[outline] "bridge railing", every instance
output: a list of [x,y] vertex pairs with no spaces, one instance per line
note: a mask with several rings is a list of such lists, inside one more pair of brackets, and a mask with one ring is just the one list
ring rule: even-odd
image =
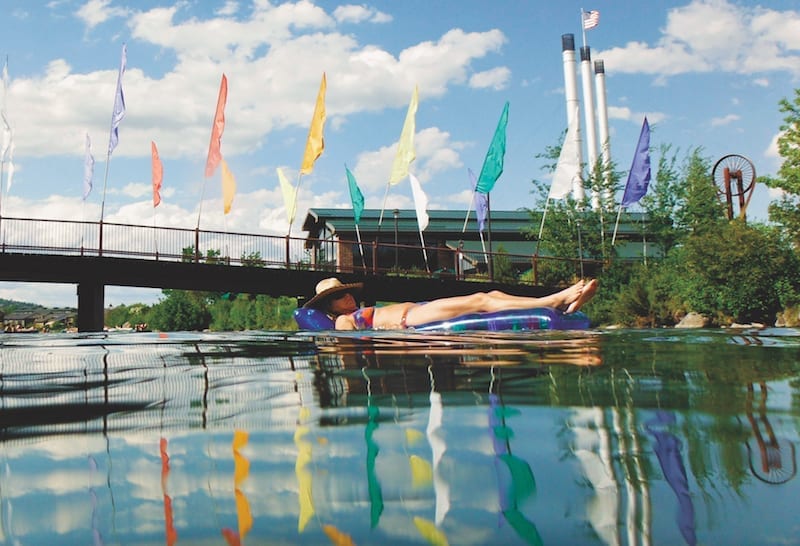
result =
[[[494,269],[487,264],[496,265],[502,259],[519,264],[530,264],[531,275],[527,283],[538,285],[540,268],[543,263],[564,264],[573,269],[576,275],[584,276],[584,267],[596,268],[601,262],[532,255],[511,254],[504,252],[467,252],[462,248],[435,247],[370,241],[313,241],[325,249],[315,257],[314,251],[307,248],[307,238],[158,226],[148,226],[103,222],[2,217],[0,221],[0,252],[113,257],[283,268],[382,275],[450,276],[460,280],[494,280]],[[347,259],[341,254],[345,248],[355,249]]]

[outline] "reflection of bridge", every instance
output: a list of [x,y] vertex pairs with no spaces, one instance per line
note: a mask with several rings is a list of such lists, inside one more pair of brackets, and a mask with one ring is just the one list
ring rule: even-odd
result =
[[[459,252],[451,249],[453,268],[445,274],[417,271],[412,274],[373,261],[373,266],[344,268],[335,261],[313,263],[306,248],[308,240],[304,238],[212,231],[208,230],[63,220],[24,219],[0,217],[0,281],[67,283],[78,285],[78,326],[80,331],[100,331],[103,327],[104,290],[106,285],[262,294],[303,298],[308,295],[317,281],[334,273],[345,281],[365,281],[365,298],[369,301],[422,301],[444,296],[498,288],[514,293],[537,296],[550,292],[546,288],[528,285],[502,285],[483,275],[467,274],[461,269]],[[375,256],[384,247],[396,247],[392,244],[375,242],[370,245]]]

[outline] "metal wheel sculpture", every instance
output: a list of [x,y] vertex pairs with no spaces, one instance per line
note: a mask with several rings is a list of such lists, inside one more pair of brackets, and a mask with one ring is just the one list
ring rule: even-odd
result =
[[[746,444],[751,471],[755,477],[764,482],[775,485],[785,483],[793,478],[797,473],[795,446],[789,440],[782,438],[773,438],[766,442],[758,442],[758,446],[753,448],[748,441]],[[755,461],[757,455],[760,465]]]
[[755,186],[756,172],[753,163],[746,157],[736,154],[729,154],[718,160],[712,171],[712,177],[719,196],[723,199],[726,206],[727,216],[730,221],[734,216],[733,206],[735,197],[739,208],[739,214],[743,219]]

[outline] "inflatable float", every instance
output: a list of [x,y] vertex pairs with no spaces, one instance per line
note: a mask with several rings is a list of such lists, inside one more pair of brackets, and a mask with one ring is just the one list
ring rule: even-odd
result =
[[[587,329],[589,325],[589,319],[584,313],[580,312],[566,314],[556,309],[544,307],[529,309],[504,311],[491,313],[478,313],[462,315],[449,320],[432,322],[410,328],[415,331],[429,332],[442,331],[447,332],[470,331],[519,331],[542,330],[566,330]],[[334,322],[327,314],[320,310],[307,308],[299,308],[294,311],[294,317],[300,329],[317,331],[334,329]]]

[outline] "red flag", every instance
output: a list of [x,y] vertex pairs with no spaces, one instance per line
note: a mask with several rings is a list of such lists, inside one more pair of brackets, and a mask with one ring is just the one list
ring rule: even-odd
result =
[[221,139],[224,129],[225,122],[224,111],[227,98],[227,79],[224,73],[222,76],[220,88],[212,130],[205,171],[205,178],[211,177],[222,159],[221,148]]
[[152,168],[153,205],[156,208],[161,202],[160,190],[162,186],[163,176],[163,166],[159,156],[155,142],[151,140]]

